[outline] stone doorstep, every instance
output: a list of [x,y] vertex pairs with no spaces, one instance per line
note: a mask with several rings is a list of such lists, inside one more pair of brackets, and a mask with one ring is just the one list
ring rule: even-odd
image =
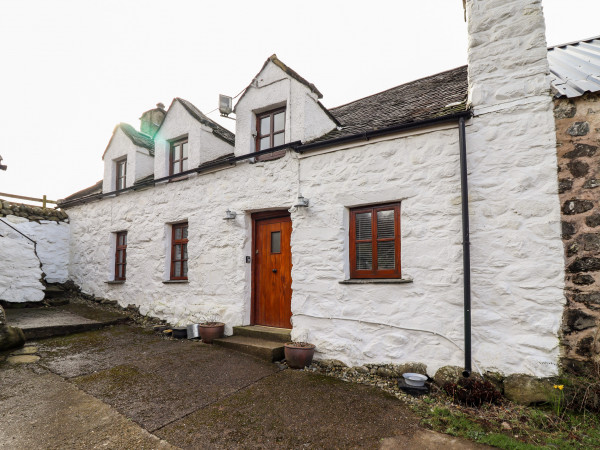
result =
[[251,355],[269,362],[278,361],[284,359],[284,347],[282,342],[247,336],[234,335],[229,337],[217,339],[213,340],[214,344],[227,348]]
[[285,343],[291,341],[291,329],[269,327],[257,325],[250,326],[237,326],[233,327],[233,336],[244,336]]

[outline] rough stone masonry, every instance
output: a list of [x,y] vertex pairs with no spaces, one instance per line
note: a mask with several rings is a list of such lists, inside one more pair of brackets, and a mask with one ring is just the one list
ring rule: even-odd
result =
[[559,189],[562,214],[562,236],[564,244],[566,263],[565,295],[567,299],[562,325],[563,363],[566,368],[580,372],[590,368],[592,362],[600,363],[600,336],[598,324],[600,320],[600,205],[598,201],[600,194],[600,94],[590,94],[574,99],[559,99],[555,101],[555,110],[557,141]]

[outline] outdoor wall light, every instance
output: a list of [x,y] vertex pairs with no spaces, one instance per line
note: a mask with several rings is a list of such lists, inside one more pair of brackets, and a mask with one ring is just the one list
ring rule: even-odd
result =
[[236,212],[230,211],[232,210],[227,209],[225,217],[222,219],[227,220],[231,220],[235,219],[236,215],[237,215]]
[[309,199],[304,198],[300,193],[297,200],[297,201],[294,205],[294,207],[308,207],[309,205]]

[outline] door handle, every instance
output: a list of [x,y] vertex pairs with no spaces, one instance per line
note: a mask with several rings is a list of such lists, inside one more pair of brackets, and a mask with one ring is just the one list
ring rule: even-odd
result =
[[273,274],[274,273],[277,273],[277,269],[272,269]]

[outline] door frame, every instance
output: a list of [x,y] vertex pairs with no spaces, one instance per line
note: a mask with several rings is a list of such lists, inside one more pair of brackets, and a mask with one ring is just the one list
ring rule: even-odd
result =
[[[257,267],[256,260],[256,245],[257,231],[256,222],[264,220],[279,218],[289,218],[291,223],[291,214],[286,208],[281,210],[273,210],[255,213],[251,214],[252,221],[251,270],[251,303],[250,324],[255,326],[256,303],[257,299],[256,292],[257,285],[256,280],[257,276],[256,271]],[[290,254],[291,252],[291,245],[290,247]]]

